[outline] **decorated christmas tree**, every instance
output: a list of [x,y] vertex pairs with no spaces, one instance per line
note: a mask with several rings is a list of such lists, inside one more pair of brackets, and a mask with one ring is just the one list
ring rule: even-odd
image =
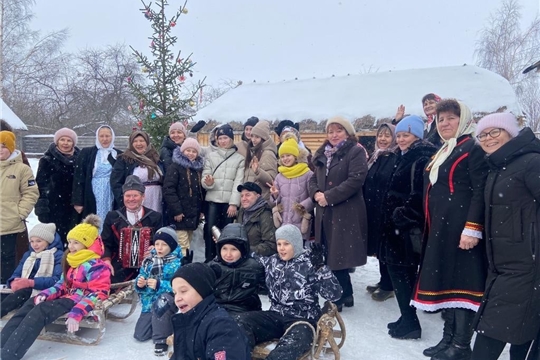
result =
[[187,1],[176,12],[172,17],[168,18],[166,12],[168,5],[168,0],[158,0],[153,4],[142,1],[143,7],[140,11],[150,23],[153,31],[149,44],[151,52],[150,58],[131,47],[140,66],[143,76],[130,75],[127,79],[128,84],[138,102],[130,106],[129,109],[137,120],[137,127],[149,133],[154,147],[159,148],[163,139],[167,135],[170,124],[177,121],[187,121],[194,113],[196,96],[203,86],[204,79],[195,83],[185,81],[193,76],[193,70],[195,63],[191,59],[191,54],[182,58],[181,49],[176,52],[174,48],[178,37],[171,34],[180,16],[188,14]]

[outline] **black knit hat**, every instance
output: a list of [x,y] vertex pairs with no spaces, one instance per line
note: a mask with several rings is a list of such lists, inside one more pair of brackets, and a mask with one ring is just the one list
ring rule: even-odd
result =
[[165,242],[170,248],[170,249],[172,253],[178,246],[178,239],[177,235],[175,231],[172,227],[166,226],[168,227],[163,227],[156,231],[153,238],[155,244],[156,239],[157,240],[161,240]]
[[259,121],[259,119],[257,117],[253,116],[246,121],[244,125],[244,129],[248,126],[252,126],[252,127],[256,125]]
[[181,266],[175,273],[171,281],[178,277],[182,278],[190,284],[199,294],[203,298],[212,295],[214,291],[216,279],[216,274],[208,265],[201,263],[192,263]]
[[234,140],[234,133],[232,127],[228,124],[224,124],[217,129],[217,130],[215,135],[216,141],[219,136],[225,135],[229,137]]

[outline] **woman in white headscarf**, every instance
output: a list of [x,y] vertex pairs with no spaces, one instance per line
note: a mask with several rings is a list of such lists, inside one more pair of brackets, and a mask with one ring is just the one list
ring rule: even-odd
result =
[[453,99],[440,101],[437,105],[437,130],[444,143],[426,168],[424,179],[424,214],[426,219],[423,250],[423,258],[415,290],[411,304],[420,310],[431,311],[443,310],[444,326],[442,340],[436,345],[423,351],[425,356],[430,356],[432,360],[469,359],[471,354],[470,344],[473,333],[472,321],[481,303],[486,279],[485,244],[483,237],[484,211],[484,190],[488,168],[483,151],[473,138],[476,127],[471,111],[466,105]]
[[73,185],[72,201],[76,211],[84,217],[89,214],[97,214],[100,218],[104,219],[108,211],[112,210],[114,199],[110,184],[110,175],[114,164],[118,155],[123,153],[114,147],[115,134],[111,126],[103,125],[96,130],[96,138],[94,146],[82,149],[76,163]]

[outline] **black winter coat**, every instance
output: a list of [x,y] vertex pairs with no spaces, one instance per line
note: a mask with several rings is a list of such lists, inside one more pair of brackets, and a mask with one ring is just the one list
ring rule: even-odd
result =
[[[217,243],[217,257],[209,264],[217,275],[214,294],[219,305],[226,309],[229,312],[241,313],[248,311],[256,311],[261,310],[261,302],[257,292],[259,288],[264,287],[265,281],[265,275],[263,266],[250,256],[250,247],[244,227],[237,224],[224,227]],[[221,248],[227,244],[233,245],[239,250],[242,255],[240,259],[233,263],[228,263],[221,257]]]
[[[119,238],[120,230],[131,225],[126,221],[127,217],[127,212],[125,207],[120,208],[122,209],[110,211],[105,218],[101,235],[104,245],[104,253],[102,258],[111,260],[111,263],[115,271],[115,277],[123,267],[118,257],[119,253]],[[161,227],[162,221],[162,215],[159,213],[145,207],[143,207],[144,213],[140,221],[140,227],[149,227],[153,229],[153,233]],[[115,282],[129,280],[129,278],[123,279],[113,278],[118,281],[112,281]],[[137,275],[137,271],[133,274],[129,273],[128,277],[132,275]],[[119,211],[122,215],[120,217]]]
[[174,335],[174,352],[171,360],[213,360],[220,359],[251,360],[251,355],[248,341],[245,335],[233,318],[222,308],[218,306],[214,296],[210,295],[204,299],[192,309],[185,314],[179,313],[173,315],[172,320]]
[[67,232],[79,222],[80,216],[74,209],[72,201],[72,192],[75,164],[80,151],[76,148],[73,156],[67,157],[61,153],[53,142],[39,161],[38,169],[36,179],[40,193],[40,197],[35,207],[35,212],[40,222],[44,223],[48,223],[52,222],[56,224],[59,235],[65,243]]
[[[92,185],[93,172],[96,156],[98,152],[98,148],[95,146],[87,148],[83,148],[80,153],[77,159],[74,174],[72,202],[75,205],[83,206],[82,218],[89,214],[95,214],[97,210],[96,205],[96,200],[93,192]],[[107,160],[113,167],[116,160],[110,153]],[[123,152],[115,148],[118,156]],[[114,204],[112,208],[118,208]]]
[[320,243],[324,242],[327,249],[327,263],[331,270],[336,271],[364,265],[367,261],[367,218],[362,189],[367,172],[367,162],[365,149],[356,142],[348,140],[334,155],[327,173],[327,158],[324,153],[325,145],[323,144],[317,151],[313,157],[314,173],[309,182],[309,192],[311,199],[319,191],[323,192],[329,205],[325,207],[316,206],[315,231],[316,241]]
[[478,226],[481,231],[485,219],[484,212],[484,188],[489,165],[484,161],[484,152],[470,135],[464,135],[457,139],[457,144],[450,155],[438,168],[438,180],[433,186],[429,180],[429,169],[426,169],[424,181],[424,212],[426,219],[425,241],[422,262],[412,304],[423,310],[433,311],[439,309],[461,307],[476,311],[480,305],[485,285],[487,267],[485,257],[485,242],[482,238],[474,248],[467,250],[460,249],[459,245],[462,233],[466,225]]
[[[168,222],[175,225],[177,230],[194,230],[198,227],[202,210],[204,196],[203,189],[201,185],[201,177],[203,166],[203,160],[199,156],[192,164],[180,151],[179,147],[174,151],[173,160],[165,176],[163,187],[163,196],[167,206]],[[182,221],[178,222],[174,220],[174,216],[180,215],[184,215]]]
[[437,150],[441,148],[443,144],[443,141],[440,136],[438,132],[436,124],[437,120],[436,118],[431,124],[429,127],[429,129],[424,131],[424,139],[431,143],[435,146]]
[[160,148],[160,160],[162,161],[165,172],[164,170],[165,175],[170,166],[173,162],[173,153],[176,148],[180,148],[179,144],[178,146],[168,135],[163,139],[161,150]]
[[394,165],[396,160],[396,153],[389,151],[380,154],[375,162],[368,171],[363,187],[363,191],[367,214],[368,229],[367,254],[371,256],[374,255],[378,256],[380,250],[381,234],[383,227],[383,201],[387,187],[394,169]]
[[540,328],[540,184],[540,142],[529,128],[525,128],[520,133],[487,158],[490,169],[485,189],[485,201],[486,217],[485,228],[487,239],[486,247],[489,267],[486,289],[479,313],[480,320],[476,330],[484,335],[510,344],[521,344],[534,339]]
[[[423,228],[424,218],[422,207],[424,178],[424,170],[432,155],[436,152],[436,148],[429,142],[422,140],[416,140],[404,155],[398,147],[395,152],[396,159],[393,172],[384,193],[382,220],[383,218],[383,230],[381,239],[380,260],[390,265],[417,266],[420,259],[419,254],[414,253],[411,240],[408,231],[414,228]],[[414,176],[412,173],[414,164]]]

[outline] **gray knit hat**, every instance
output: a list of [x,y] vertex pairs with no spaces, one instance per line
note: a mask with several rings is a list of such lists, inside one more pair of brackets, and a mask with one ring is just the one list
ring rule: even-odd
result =
[[34,226],[29,233],[28,237],[29,237],[30,240],[32,237],[36,237],[42,239],[48,243],[51,244],[54,240],[56,231],[56,227],[54,223],[41,223]]
[[145,187],[138,176],[134,175],[128,175],[126,179],[123,186],[122,187],[122,192],[124,193],[127,191],[132,190],[136,190],[142,193],[143,195],[145,192]]
[[291,224],[287,224],[282,226],[276,230],[275,236],[276,240],[285,240],[289,242],[293,246],[294,250],[294,257],[298,257],[300,255],[305,251],[303,245],[303,240],[302,235],[300,231],[296,226]]

